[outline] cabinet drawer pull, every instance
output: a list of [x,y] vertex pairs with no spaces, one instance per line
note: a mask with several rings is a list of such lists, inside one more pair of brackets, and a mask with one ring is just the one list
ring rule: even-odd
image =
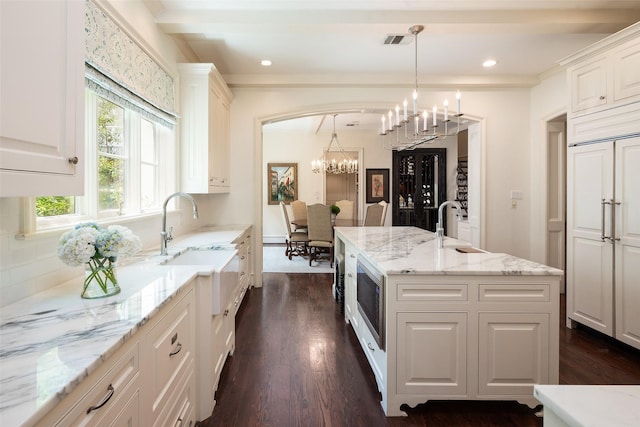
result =
[[181,351],[182,347],[181,343],[179,342],[178,341],[176,348],[176,350],[169,353],[169,357],[171,357],[177,354]]
[[105,405],[111,398],[115,392],[114,388],[113,387],[110,383],[107,389],[107,393],[103,399],[96,405],[89,407],[86,412],[88,414],[95,410],[99,409]]
[[175,427],[178,427],[183,425],[183,422],[182,417],[178,417],[177,421],[176,422]]
[[373,352],[375,352],[375,349],[369,341],[367,344],[367,347]]
[[79,160],[78,157],[75,156],[73,157],[68,158],[68,163],[73,165],[77,165]]
[[224,312],[224,316],[227,317],[229,313],[229,309],[226,309]]
[[351,259],[352,258],[356,258],[356,256],[352,254],[350,254]]
[[601,100],[605,100],[605,96],[603,95],[602,95],[598,98]]

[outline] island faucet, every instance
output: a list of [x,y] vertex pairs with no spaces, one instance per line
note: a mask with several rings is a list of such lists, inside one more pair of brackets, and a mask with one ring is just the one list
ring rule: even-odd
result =
[[193,218],[198,220],[198,210],[196,202],[194,198],[190,195],[186,193],[182,192],[176,192],[167,197],[163,205],[162,223],[161,240],[161,255],[167,255],[167,243],[173,239],[172,232],[173,226],[167,234],[166,227],[166,213],[167,205],[170,199],[174,197],[179,196],[189,199],[191,201],[193,209]]
[[455,201],[445,201],[439,206],[438,211],[438,221],[436,225],[436,237],[438,245],[438,248],[443,248],[443,239],[444,235],[443,220],[443,210],[445,206],[450,205],[457,209],[457,218],[460,219],[462,218],[462,208],[459,202]]

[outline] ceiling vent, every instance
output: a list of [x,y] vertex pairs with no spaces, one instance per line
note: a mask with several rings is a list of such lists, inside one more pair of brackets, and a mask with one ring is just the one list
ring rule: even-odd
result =
[[385,39],[384,41],[384,45],[405,45],[411,43],[412,39],[410,34],[388,34]]

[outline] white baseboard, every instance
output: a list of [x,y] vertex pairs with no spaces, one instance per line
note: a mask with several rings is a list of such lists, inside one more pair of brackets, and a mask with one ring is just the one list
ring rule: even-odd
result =
[[277,236],[263,236],[263,244],[285,244],[286,240],[285,236],[279,235],[275,235]]

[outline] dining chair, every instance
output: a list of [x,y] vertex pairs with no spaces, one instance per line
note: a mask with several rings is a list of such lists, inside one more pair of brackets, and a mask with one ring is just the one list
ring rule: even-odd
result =
[[[307,206],[305,201],[295,200],[290,203],[291,208],[292,212],[292,219],[295,223],[296,220],[307,220]],[[306,231],[307,227],[294,225],[294,231],[302,231],[302,230]]]
[[382,206],[383,206],[383,211],[381,217],[380,223],[379,225],[383,227],[386,219],[386,215],[389,204],[385,201],[383,200],[378,203],[378,204]]
[[292,232],[286,205],[281,200],[280,204],[283,220],[285,224],[286,237],[285,242],[286,244],[285,255],[291,260],[293,256],[302,256],[307,254],[307,244],[309,240],[307,232],[295,231]]
[[333,227],[331,221],[331,210],[329,206],[322,204],[314,204],[307,207],[308,234],[309,264],[311,266],[313,261],[319,261],[324,253],[329,255],[330,267],[333,267],[333,258],[334,240]]
[[384,215],[386,212],[386,205],[382,205],[378,203],[367,207],[365,219],[364,224],[366,226],[379,226],[383,225],[384,221]]
[[340,211],[337,215],[337,218],[352,219],[354,218],[354,205],[355,205],[354,201],[348,200],[340,200],[335,203],[340,209]]

